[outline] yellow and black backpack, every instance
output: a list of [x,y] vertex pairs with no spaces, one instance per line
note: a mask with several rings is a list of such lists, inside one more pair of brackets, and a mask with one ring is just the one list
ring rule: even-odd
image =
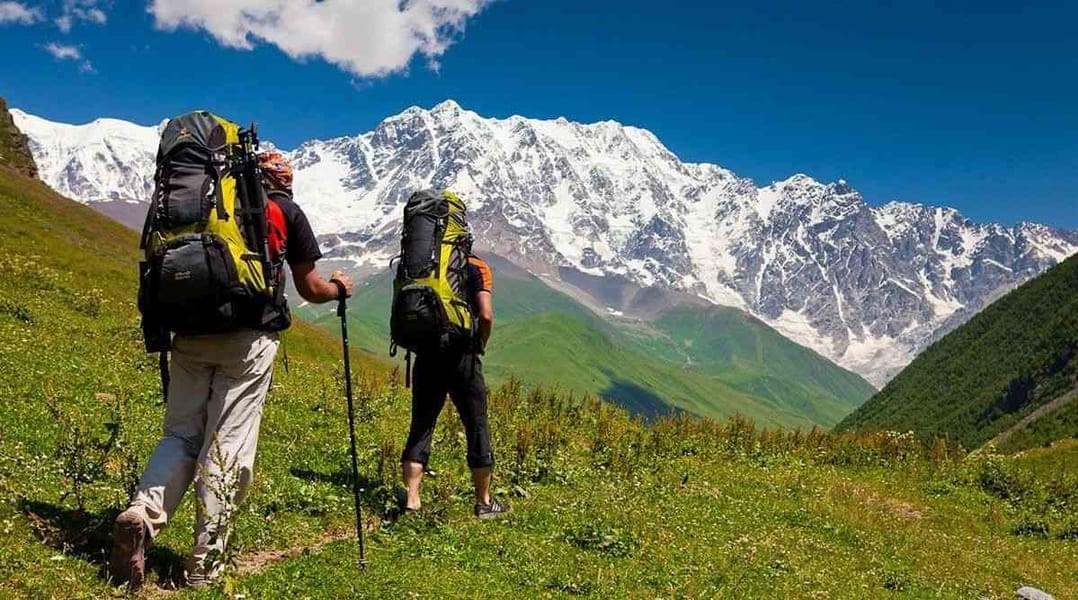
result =
[[146,258],[140,264],[139,303],[148,352],[167,351],[172,333],[202,334],[226,332],[245,327],[257,328],[274,315],[272,308],[282,297],[278,269],[270,260],[267,242],[266,199],[256,158],[258,141],[253,128],[243,130],[235,123],[202,110],[174,118],[164,127],[158,152],[154,194],[146,218],[141,243]]
[[392,342],[391,354],[395,354],[397,345],[415,353],[451,349],[469,350],[475,346],[474,317],[470,303],[466,299],[466,273],[468,257],[471,251],[472,238],[466,217],[466,207],[462,199],[450,191],[425,190],[414,193],[405,204],[402,230],[401,253],[398,259],[390,321]]

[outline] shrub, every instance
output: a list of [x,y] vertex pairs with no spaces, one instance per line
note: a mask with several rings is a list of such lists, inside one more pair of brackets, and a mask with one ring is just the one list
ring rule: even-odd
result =
[[45,391],[45,405],[58,430],[56,446],[56,455],[60,463],[60,470],[69,487],[61,496],[61,501],[73,496],[78,511],[85,511],[87,487],[104,479],[114,472],[128,479],[126,486],[129,491],[134,487],[130,477],[137,465],[133,457],[117,453],[127,446],[122,442],[123,426],[123,407],[116,399],[116,405],[111,407],[111,415],[106,419],[93,412],[86,412],[76,415],[66,413],[49,385]]
[[29,308],[13,302],[4,301],[0,301],[0,315],[7,315],[22,323],[29,325],[34,325],[34,317]]
[[980,489],[998,498],[1005,500],[1017,500],[1029,492],[1028,486],[1014,469],[1004,463],[1005,459],[997,455],[991,453],[975,461],[973,465],[975,472],[975,482]]
[[638,544],[634,537],[629,532],[619,529],[604,530],[592,525],[587,525],[566,532],[565,539],[568,543],[581,549],[620,558],[628,557],[636,551]]
[[1043,516],[1034,514],[1023,514],[1013,527],[1012,532],[1016,535],[1020,536],[1044,538],[1048,536],[1050,531],[1050,527],[1047,521]]
[[1063,540],[1078,541],[1078,516],[1072,515],[1063,521],[1058,529],[1056,536],[1058,539]]

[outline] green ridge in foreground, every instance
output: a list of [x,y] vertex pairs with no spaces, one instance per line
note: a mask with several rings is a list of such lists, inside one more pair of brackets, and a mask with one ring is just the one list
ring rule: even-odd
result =
[[1070,401],[1009,432],[1029,414],[1078,388],[1078,256],[1074,256],[1008,294],[924,351],[879,393],[841,423],[840,430],[875,429],[911,430],[924,439],[944,435],[968,448],[976,448],[1003,433],[1007,438],[1000,448],[1016,450],[1045,444],[1064,437],[1078,437],[1078,402]]
[[[408,423],[408,399],[397,378],[365,359],[358,362],[359,455],[370,564],[363,573],[355,568],[347,436],[338,341],[326,331],[299,323],[286,337],[288,369],[281,355],[264,413],[254,487],[237,515],[232,548],[242,569],[231,569],[216,588],[169,591],[169,598],[598,598],[1011,598],[1018,585],[1034,584],[1061,599],[1074,598],[1078,556],[1078,526],[1071,508],[1078,494],[1076,453],[1064,445],[1019,458],[984,455],[961,461],[944,447],[928,452],[909,436],[760,431],[743,418],[723,423],[680,416],[642,425],[609,404],[506,384],[490,397],[498,493],[512,502],[514,513],[502,522],[478,522],[470,516],[470,493],[460,426],[450,407],[438,426],[423,511],[394,522],[388,517],[400,448]],[[162,412],[155,358],[142,352],[135,306],[136,238],[132,232],[0,165],[0,399],[0,598],[103,598],[124,596],[101,578],[110,524],[159,435]],[[150,599],[171,588],[189,548],[194,507],[190,494],[150,553]]]
[[[833,426],[876,391],[859,376],[841,368],[812,351],[796,344],[736,308],[678,306],[651,322],[601,318],[581,303],[500,259],[495,262],[496,328],[484,363],[491,382],[503,382],[514,376],[530,384],[553,385],[573,393],[598,395],[648,419],[679,409],[698,415],[723,419],[739,413],[767,426],[798,427]],[[360,283],[354,304],[361,309],[353,317],[358,345],[374,352],[385,352],[388,345],[388,323],[391,289],[391,276],[384,272]],[[299,312],[331,329],[337,327],[332,311],[304,308]]]

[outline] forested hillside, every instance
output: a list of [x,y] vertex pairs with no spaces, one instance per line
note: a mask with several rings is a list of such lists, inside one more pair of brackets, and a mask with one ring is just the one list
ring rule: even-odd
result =
[[1078,402],[1073,402],[1078,384],[1078,256],[1074,256],[995,302],[974,318],[927,349],[878,394],[839,425],[840,430],[867,429],[911,430],[924,440],[943,435],[972,450],[999,436],[1004,448],[1019,449],[1065,437],[1078,437]]

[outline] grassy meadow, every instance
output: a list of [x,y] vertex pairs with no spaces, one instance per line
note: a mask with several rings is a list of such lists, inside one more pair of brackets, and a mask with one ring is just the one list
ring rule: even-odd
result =
[[[400,374],[367,354],[357,354],[356,380],[369,567],[361,573],[355,565],[346,422],[337,340],[326,330],[299,323],[285,338],[264,416],[254,489],[238,515],[229,573],[219,586],[199,591],[175,587],[191,540],[192,498],[150,552],[151,583],[139,597],[210,598],[478,597],[705,598],[1011,598],[1018,585],[1033,584],[1063,599],[1078,597],[1078,447],[1065,444],[1012,457],[983,452],[967,456],[942,443],[925,445],[908,434],[869,434],[761,429],[747,419],[712,420],[676,415],[645,424],[612,405],[574,392],[528,387],[511,378],[491,392],[491,422],[498,462],[496,488],[515,511],[497,523],[473,520],[461,428],[449,406],[439,426],[422,513],[395,518],[391,499],[409,412]],[[124,502],[159,433],[162,411],[155,357],[143,354],[134,304],[136,241],[133,233],[0,166],[0,427],[0,598],[106,598],[126,595],[103,578],[110,521]]]

